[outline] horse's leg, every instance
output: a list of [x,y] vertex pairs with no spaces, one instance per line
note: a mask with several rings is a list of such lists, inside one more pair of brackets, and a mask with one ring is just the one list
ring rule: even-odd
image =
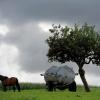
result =
[[13,86],[13,90],[15,93],[15,86]]
[[3,86],[3,87],[4,92],[8,91],[7,90],[6,86]]
[[16,86],[19,92],[20,92],[20,86],[18,82],[18,79],[16,82]]
[[19,83],[17,84],[16,85],[16,86],[19,92],[20,92],[20,87]]

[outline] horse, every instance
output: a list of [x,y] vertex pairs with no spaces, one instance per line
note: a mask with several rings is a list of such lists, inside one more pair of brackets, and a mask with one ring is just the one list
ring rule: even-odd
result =
[[[15,77],[8,78],[7,76],[0,75],[0,79],[3,87],[3,89],[6,93],[7,89],[7,85],[8,87],[12,86],[13,88],[14,93],[16,91],[14,90],[17,88],[20,93],[20,86],[17,78]],[[16,85],[16,87],[15,89],[15,87]]]

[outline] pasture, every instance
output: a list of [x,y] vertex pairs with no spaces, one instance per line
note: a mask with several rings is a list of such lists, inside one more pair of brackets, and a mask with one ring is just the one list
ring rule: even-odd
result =
[[14,92],[11,90],[6,91],[8,92],[3,92],[0,88],[0,100],[99,100],[100,96],[100,88],[98,87],[91,87],[91,92],[89,93],[85,92],[83,87],[82,86],[78,86],[78,88],[77,92],[69,92],[67,89],[63,91],[58,90],[54,92],[48,92],[45,88],[43,84],[42,85],[40,84],[34,84],[36,85],[32,84],[28,84],[24,83],[25,84],[21,84],[22,89],[21,92]]

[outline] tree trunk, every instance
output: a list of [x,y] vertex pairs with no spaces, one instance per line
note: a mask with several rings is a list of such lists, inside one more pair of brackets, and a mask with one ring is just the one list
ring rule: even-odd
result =
[[79,73],[82,81],[84,85],[84,87],[86,91],[86,92],[90,92],[90,88],[89,87],[85,77],[85,71],[81,68],[79,68]]

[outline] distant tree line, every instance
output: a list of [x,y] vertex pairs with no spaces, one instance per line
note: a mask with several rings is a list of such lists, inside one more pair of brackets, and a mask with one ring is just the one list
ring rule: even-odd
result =
[[[42,84],[38,83],[20,83],[21,90],[25,90],[38,89],[45,89],[45,84],[40,83]],[[3,88],[1,82],[0,85],[0,90],[4,89]],[[8,87],[7,86],[8,90],[12,90],[12,87]]]

